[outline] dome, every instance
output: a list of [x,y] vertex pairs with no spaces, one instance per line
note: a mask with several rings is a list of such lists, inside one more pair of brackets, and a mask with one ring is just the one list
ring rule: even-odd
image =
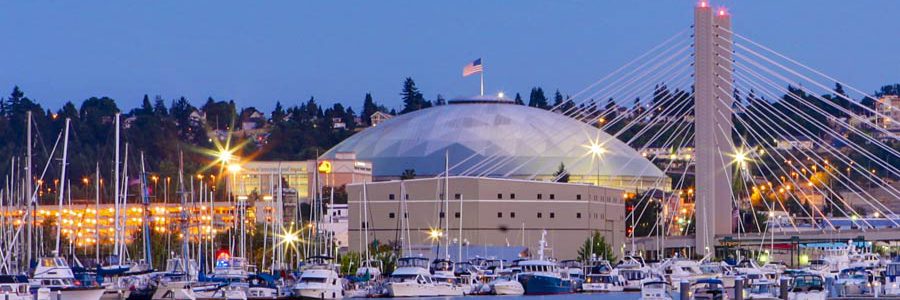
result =
[[[462,175],[546,179],[552,177],[562,162],[570,174],[570,181],[598,181],[615,186],[631,186],[623,182],[640,179],[642,187],[666,175],[632,148],[599,129],[575,119],[546,110],[515,104],[507,99],[483,97],[450,100],[447,105],[433,107],[397,116],[374,127],[368,128],[348,138],[324,154],[325,159],[334,158],[337,153],[353,152],[357,159],[371,161],[373,165],[373,176],[377,178],[397,178],[407,169],[413,169],[417,176],[433,176],[443,173],[445,152],[449,151],[450,175]],[[589,151],[591,143],[602,145],[603,155],[595,162]]]

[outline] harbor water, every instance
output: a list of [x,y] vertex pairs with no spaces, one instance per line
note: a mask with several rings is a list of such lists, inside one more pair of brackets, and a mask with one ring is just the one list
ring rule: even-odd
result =
[[[593,299],[616,300],[637,300],[641,297],[639,292],[620,292],[616,293],[576,293],[568,294],[546,295],[533,295],[511,296],[497,296],[493,295],[473,296],[443,297],[433,297],[415,298],[418,299],[441,300],[473,300],[531,300],[582,300]],[[673,299],[678,299],[678,294],[673,294]]]

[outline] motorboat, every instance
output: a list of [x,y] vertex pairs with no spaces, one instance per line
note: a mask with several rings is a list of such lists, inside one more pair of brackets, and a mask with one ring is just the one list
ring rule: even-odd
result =
[[616,266],[614,270],[625,279],[624,291],[639,291],[643,289],[643,284],[650,276],[651,272],[650,268],[646,266],[643,259],[639,256],[630,255],[624,257]]
[[714,278],[718,279],[722,281],[725,288],[733,288],[736,276],[736,272],[734,270],[731,266],[724,262],[707,262],[700,265],[701,272],[709,278]]
[[151,299],[154,300],[196,300],[197,298],[190,283],[186,281],[161,281],[158,285]]
[[46,257],[39,260],[30,281],[31,285],[38,285],[44,288],[48,288],[54,296],[59,295],[62,299],[71,300],[100,300],[105,290],[102,286],[83,286],[80,282],[76,281],[72,269],[64,259],[60,257]]
[[35,299],[35,295],[32,294],[30,290],[30,285],[27,277],[23,275],[0,275],[0,298],[7,300],[31,300]]
[[884,288],[883,293],[887,296],[896,296],[900,295],[900,260],[894,260],[886,265],[885,269],[882,273],[884,280]]
[[779,299],[779,291],[778,284],[775,282],[766,278],[754,279],[749,280],[749,287],[746,288],[746,295],[745,299],[752,300],[775,300]]
[[462,296],[464,293],[464,289],[458,285],[445,282],[434,282],[431,274],[428,270],[428,259],[423,257],[404,257],[399,259],[397,263],[398,267],[392,272],[385,285],[388,295],[392,297],[416,297],[439,296]]
[[725,286],[720,279],[707,278],[696,281],[691,287],[691,299],[696,300],[727,300],[728,298]]
[[790,287],[788,291],[788,300],[825,300],[827,295],[824,278],[820,275],[816,274],[808,273],[806,274],[799,274],[794,276]]
[[517,278],[524,288],[526,295],[545,295],[570,293],[574,292],[574,285],[567,272],[562,272],[558,264],[545,258],[544,254],[544,250],[547,246],[546,239],[546,231],[543,231],[541,240],[539,242],[539,255],[537,259],[519,261],[518,266],[522,269]]
[[692,260],[675,257],[676,258],[671,258],[661,263],[660,267],[663,271],[664,275],[669,283],[673,286],[674,290],[677,291],[680,289],[680,282],[684,281],[693,282],[699,281],[697,280],[714,278],[715,276],[703,273],[700,267],[700,263]]
[[524,288],[517,278],[518,274],[517,272],[507,271],[501,271],[492,281],[488,283],[491,293],[497,295],[523,295],[525,292]]
[[576,292],[582,290],[582,285],[585,281],[585,274],[584,267],[582,263],[576,260],[564,260],[560,262],[560,267],[562,271],[568,273],[569,278],[573,283],[573,287]]
[[640,291],[640,300],[673,300],[671,293],[671,286],[668,282],[661,280],[647,280],[642,283]]
[[582,286],[582,291],[587,292],[624,292],[625,282],[624,278],[620,275],[612,273],[608,273],[606,274],[591,274],[587,276]]
[[333,263],[333,258],[326,256],[314,256],[308,258],[300,276],[297,282],[292,288],[294,295],[305,298],[326,299],[340,299],[344,298],[344,293],[343,282],[338,273],[337,265]]
[[861,267],[851,268],[842,270],[832,284],[837,297],[847,297],[868,295],[873,293],[870,280],[871,274]]

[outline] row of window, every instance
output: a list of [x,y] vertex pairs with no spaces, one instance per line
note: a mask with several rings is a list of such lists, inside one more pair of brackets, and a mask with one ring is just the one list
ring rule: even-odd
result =
[[[516,199],[516,193],[510,193],[508,199],[512,200]],[[613,197],[603,197],[605,202],[613,202]],[[536,199],[543,200],[544,194],[539,193],[536,195]],[[504,199],[504,194],[498,192],[497,199],[500,200]],[[395,200],[396,198],[395,194],[389,194],[388,197],[389,200]],[[555,194],[548,194],[549,200],[556,200]],[[455,200],[461,200],[461,194],[457,193],[454,197]],[[582,194],[576,194],[576,200],[582,200]],[[405,199],[409,201],[409,194],[405,194]],[[595,201],[599,199],[596,195],[594,198]],[[443,194],[441,194],[439,198],[443,199]]]
[[[393,212],[388,213],[388,217],[392,219],[396,218],[396,214]],[[576,212],[575,216],[578,220],[582,218],[582,212]],[[509,218],[516,218],[516,213],[511,211],[508,215]],[[497,218],[503,218],[504,215],[503,212],[497,212]],[[543,212],[537,212],[536,217],[539,218],[543,218]],[[549,218],[555,218],[555,212],[549,212]],[[442,212],[439,214],[440,218],[444,218],[446,213]],[[455,211],[455,218],[460,218],[460,213]],[[408,213],[404,213],[404,217],[408,219]],[[595,212],[594,217],[596,218],[598,217]]]

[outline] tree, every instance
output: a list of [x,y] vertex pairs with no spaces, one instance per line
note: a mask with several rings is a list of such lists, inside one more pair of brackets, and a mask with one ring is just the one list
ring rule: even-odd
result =
[[404,82],[402,91],[400,95],[404,103],[404,107],[400,114],[410,113],[410,112],[429,107],[431,106],[430,102],[426,101],[423,95],[416,86],[416,85],[412,78],[409,77],[408,76]]
[[447,103],[447,102],[444,97],[440,94],[439,93],[436,97],[435,104],[433,105],[437,106],[446,105]]
[[548,104],[547,99],[543,91],[540,87],[535,87],[537,88],[532,88],[530,95],[528,106],[540,108],[545,109],[549,108]]
[[401,180],[404,180],[413,179],[416,177],[416,173],[414,169],[405,169],[401,175]]
[[[591,258],[590,255],[593,254],[597,258],[603,259],[609,261],[616,261],[617,257],[615,256],[613,248],[598,231],[593,231],[593,238],[587,238],[578,251],[578,256],[581,261],[585,262],[589,262]],[[593,245],[590,243],[593,239]]]
[[565,165],[561,162],[558,169],[554,174],[555,179],[557,177],[556,182],[569,182],[570,175],[566,169]]
[[366,93],[361,116],[366,126],[371,126],[371,117],[375,112],[379,111],[379,107],[377,105],[374,101],[371,93]]
[[514,102],[518,105],[524,105],[523,99],[519,93],[516,93]]

